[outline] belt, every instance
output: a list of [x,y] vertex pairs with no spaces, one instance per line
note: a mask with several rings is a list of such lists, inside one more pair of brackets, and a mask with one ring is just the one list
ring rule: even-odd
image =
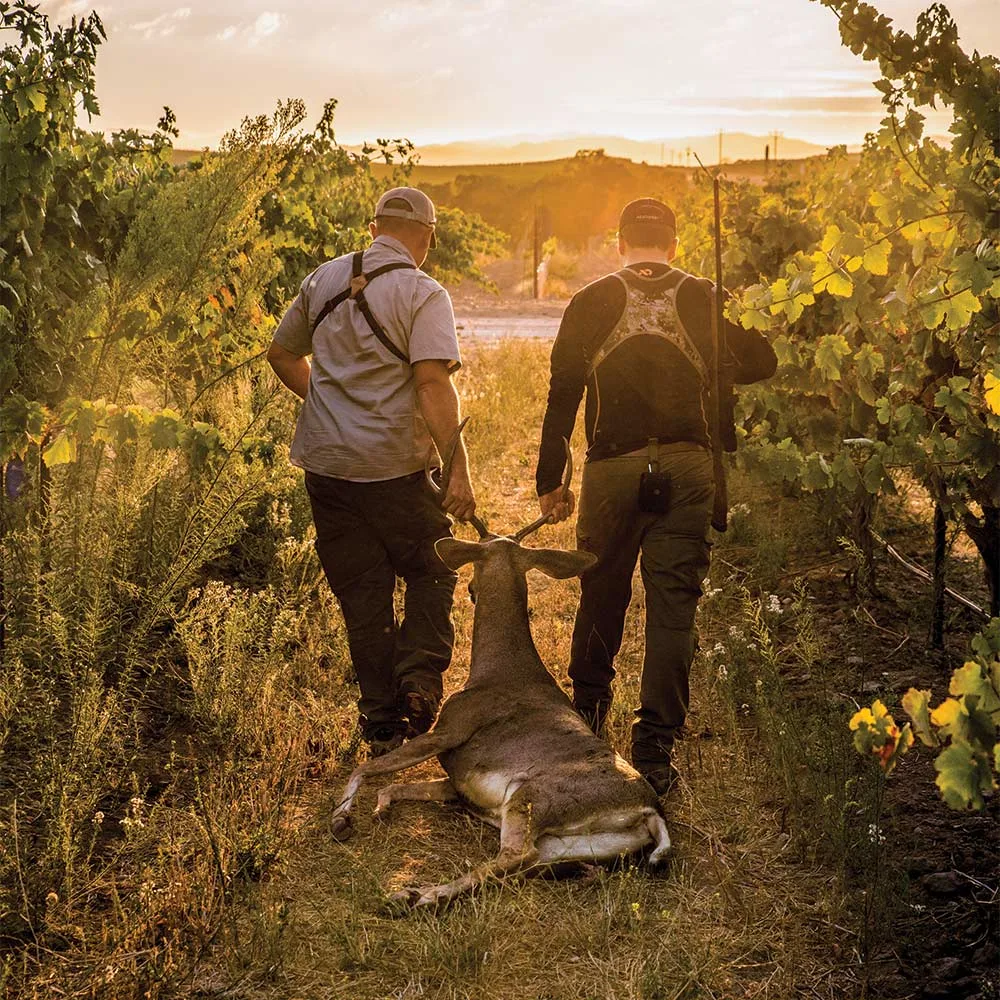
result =
[[[627,442],[620,448],[610,445],[600,445],[592,447],[587,453],[587,461],[597,461],[611,458],[640,456],[648,453],[648,441],[638,445],[634,442]],[[669,454],[693,451],[709,451],[708,446],[697,442],[687,441],[657,443],[658,452],[662,454]]]

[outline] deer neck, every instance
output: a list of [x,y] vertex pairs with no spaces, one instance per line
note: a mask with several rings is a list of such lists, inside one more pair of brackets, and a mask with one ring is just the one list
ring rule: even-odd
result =
[[530,634],[527,600],[527,584],[524,576],[505,567],[501,571],[491,574],[483,580],[477,594],[473,628],[472,655],[469,682],[476,683],[490,679],[491,675],[508,680],[513,673],[545,671]]

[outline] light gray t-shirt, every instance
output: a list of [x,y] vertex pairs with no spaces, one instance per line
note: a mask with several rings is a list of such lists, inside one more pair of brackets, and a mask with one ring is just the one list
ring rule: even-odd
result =
[[[394,356],[376,337],[353,298],[345,300],[327,315],[312,334],[313,322],[328,301],[350,286],[352,255],[346,255],[324,263],[306,278],[274,334],[274,343],[299,356],[312,355],[311,373],[307,396],[300,413],[290,453],[292,463],[317,474],[361,482],[380,481],[406,475],[423,468],[432,441],[416,402],[411,364],[423,360],[443,360],[454,371],[461,363],[451,299],[444,287],[420,270],[400,268],[374,278],[364,291],[369,307],[391,341],[411,360],[409,365]],[[387,263],[414,260],[400,240],[381,234],[364,254],[363,269],[366,274]]]

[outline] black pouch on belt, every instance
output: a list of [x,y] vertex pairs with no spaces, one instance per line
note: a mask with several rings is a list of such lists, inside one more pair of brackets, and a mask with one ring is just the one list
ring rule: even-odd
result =
[[649,446],[649,458],[647,470],[641,474],[639,485],[638,500],[638,507],[641,512],[659,514],[664,514],[668,512],[670,507],[671,485],[669,473],[659,471],[659,466],[656,439],[650,439]]

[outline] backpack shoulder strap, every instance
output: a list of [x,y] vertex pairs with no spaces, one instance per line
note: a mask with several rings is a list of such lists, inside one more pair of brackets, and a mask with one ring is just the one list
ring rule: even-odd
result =
[[394,344],[374,315],[364,294],[364,290],[370,281],[383,274],[402,269],[416,270],[416,264],[400,261],[392,262],[381,266],[366,274],[363,269],[364,250],[352,254],[351,268],[352,272],[350,285],[327,302],[319,312],[312,326],[313,334],[324,319],[345,300],[352,299],[356,302],[370,329],[383,346],[400,361],[409,364],[408,356]]

